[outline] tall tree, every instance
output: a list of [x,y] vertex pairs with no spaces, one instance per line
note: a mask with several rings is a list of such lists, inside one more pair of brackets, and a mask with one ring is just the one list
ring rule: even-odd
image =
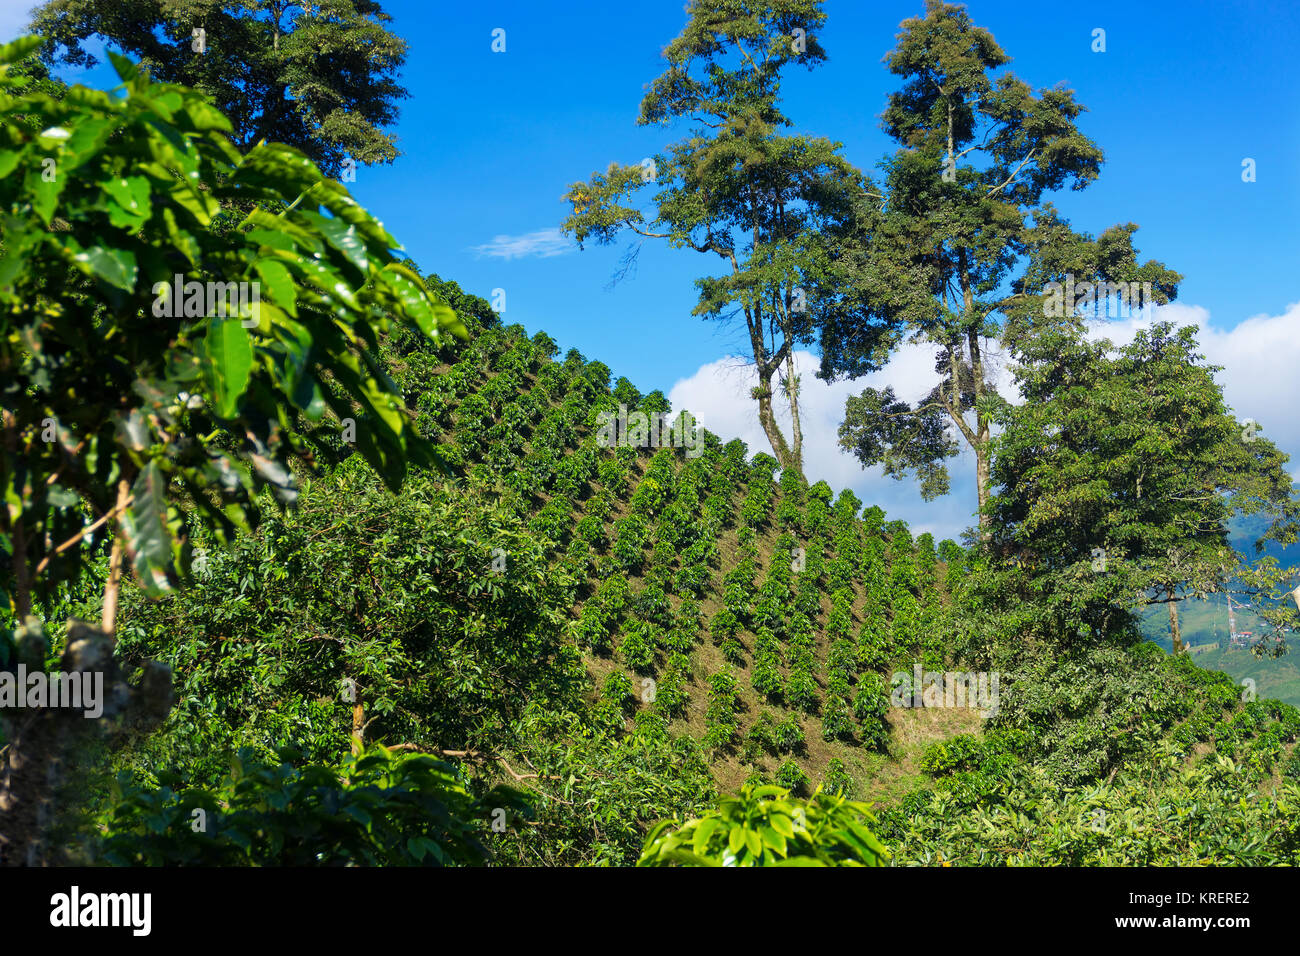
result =
[[[836,274],[844,243],[852,241],[858,211],[870,192],[866,178],[840,156],[838,142],[782,132],[792,124],[779,107],[781,72],[792,65],[812,68],[826,58],[815,34],[825,19],[820,0],[779,0],[760,4],[734,0],[694,0],[687,6],[688,23],[663,53],[669,68],[655,81],[641,104],[639,124],[664,124],[687,118],[693,125],[687,137],[641,165],[614,164],[585,183],[573,183],[565,197],[574,209],[562,227],[579,241],[611,242],[624,231],[721,258],[731,272],[696,280],[701,295],[693,313],[710,320],[742,319],[759,384],[753,391],[761,424],[781,467],[801,470],[803,439],[793,350],[814,341],[818,327],[843,306]],[[773,404],[774,377],[783,390],[792,417],[789,440],[777,423]],[[658,188],[646,213],[633,205],[633,194],[652,183]],[[641,246],[629,249],[629,261]]]
[[1225,405],[1215,372],[1196,351],[1195,329],[1158,324],[1116,351],[1108,341],[1087,342],[1076,322],[1067,322],[1024,341],[1017,353],[1016,380],[1026,400],[1020,406],[1002,402],[992,415],[1003,431],[993,439],[993,494],[988,505],[992,555],[1001,559],[990,576],[996,605],[1012,608],[1033,633],[1064,641],[1115,636],[1132,624],[1134,608],[1226,591],[1252,603],[1275,625],[1275,651],[1284,648],[1280,628],[1298,620],[1286,597],[1288,575],[1271,557],[1251,561],[1229,545],[1229,521],[1238,513],[1265,518],[1264,540],[1294,543],[1300,514],[1284,456],[1272,443],[1238,424]]
[[[973,23],[962,7],[927,0],[925,17],[906,20],[886,63],[905,83],[889,99],[882,126],[901,147],[888,161],[884,194],[868,241],[852,247],[851,273],[866,311],[901,322],[911,341],[933,346],[940,383],[915,405],[899,400],[892,389],[869,389],[848,400],[839,440],[867,466],[882,464],[896,478],[915,471],[927,501],[950,490],[946,463],[964,441],[975,456],[981,529],[986,531],[991,439],[990,420],[984,399],[996,392],[989,355],[1033,330],[1038,316],[1119,302],[1129,305],[1169,302],[1176,294],[1179,276],[1155,261],[1138,264],[1130,224],[1112,227],[1096,238],[1072,230],[1044,197],[1067,184],[1081,190],[1099,175],[1103,152],[1074,125],[1083,108],[1070,90],[1059,87],[1036,92],[1011,73],[994,74],[1011,61],[991,34]],[[858,377],[879,363],[880,328],[852,312],[843,312],[822,327],[822,378]]]
[[391,20],[377,0],[240,0],[49,0],[36,10],[31,29],[43,37],[42,57],[48,62],[92,67],[96,61],[83,45],[88,38],[99,37],[137,61],[157,81],[187,85],[208,95],[234,125],[231,140],[244,153],[263,140],[281,142],[302,150],[328,175],[338,176],[347,157],[359,164],[389,163],[398,155],[394,136],[383,131],[397,119],[397,102],[408,95],[396,78],[406,54],[406,43],[385,27]]

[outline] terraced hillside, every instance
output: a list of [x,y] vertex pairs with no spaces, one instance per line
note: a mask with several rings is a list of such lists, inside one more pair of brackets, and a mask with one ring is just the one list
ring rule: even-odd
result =
[[[264,761],[288,742],[301,759],[332,765],[358,741],[452,758],[475,794],[504,782],[525,795],[491,845],[499,863],[631,863],[655,821],[693,815],[750,780],[773,781],[805,794],[819,786],[878,803],[880,834],[901,862],[1288,860],[1296,848],[1294,798],[1300,712],[1276,702],[1243,702],[1232,680],[1144,646],[1058,653],[1006,647],[969,592],[979,567],[956,543],[919,536],[853,496],[778,470],[772,457],[702,431],[697,449],[608,445],[607,414],[677,412],[573,350],[561,359],[549,337],[499,325],[485,303],[431,277],[429,283],[475,327],[470,341],[433,348],[399,336],[384,342],[382,359],[452,474],[414,473],[394,496],[351,453],[366,422],[321,424],[310,452],[320,468],[289,512],[268,511],[261,529],[224,551],[209,541],[198,587],[157,603],[128,594],[121,643],[129,659],[163,659],[175,668],[181,688],[168,726],[114,758],[141,785],[221,786],[230,754],[243,747]],[[891,675],[917,667],[991,670],[1002,677],[996,713],[986,721],[977,708],[891,707]],[[1108,837],[1094,828],[1099,807],[1129,828]],[[1179,815],[1190,798],[1199,808],[1195,827]],[[1241,835],[1263,829],[1274,835],[1261,843]]]

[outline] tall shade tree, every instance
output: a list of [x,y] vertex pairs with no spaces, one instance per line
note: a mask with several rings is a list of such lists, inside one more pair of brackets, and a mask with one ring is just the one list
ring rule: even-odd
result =
[[[826,57],[815,35],[825,19],[820,0],[781,0],[757,4],[732,0],[695,0],[687,6],[688,23],[663,52],[669,67],[652,85],[641,105],[639,124],[666,124],[684,118],[692,123],[688,137],[638,165],[614,164],[587,182],[572,184],[564,198],[574,209],[562,227],[579,242],[611,243],[623,231],[723,260],[725,274],[697,279],[700,294],[694,313],[706,319],[730,321],[741,317],[758,381],[753,393],[762,427],[782,468],[801,470],[803,438],[793,352],[799,345],[813,343],[819,326],[842,307],[837,272],[843,244],[853,241],[857,211],[865,204],[870,189],[864,176],[840,156],[838,142],[784,132],[792,123],[779,109],[780,73],[790,66],[814,67]],[[792,418],[789,439],[778,424],[773,404],[774,378],[783,389]],[[646,212],[634,204],[635,193],[651,185],[657,188]],[[629,262],[641,245],[629,249]]]
[[940,383],[916,404],[900,400],[891,389],[868,389],[847,401],[839,442],[868,466],[880,464],[895,478],[915,472],[927,501],[950,490],[946,460],[956,455],[963,440],[975,455],[981,528],[986,532],[991,438],[989,415],[982,399],[996,392],[989,355],[1035,329],[1037,317],[1117,304],[1131,306],[1169,302],[1176,294],[1179,276],[1157,262],[1137,263],[1132,223],[1114,226],[1096,238],[1073,230],[1044,197],[1068,184],[1074,190],[1084,189],[1099,173],[1103,153],[1074,123],[1082,110],[1071,91],[1060,87],[1036,91],[1012,74],[999,72],[1010,60],[989,32],[975,25],[961,6],[927,0],[925,16],[903,21],[897,45],[885,60],[904,85],[890,96],[881,125],[900,147],[887,162],[883,200],[871,225],[871,241],[858,244],[844,270],[852,273],[862,310],[841,312],[822,328],[822,378],[856,377],[872,370],[879,361],[880,325],[862,318],[874,314],[902,324],[911,341],[932,347]]
[[42,55],[46,62],[92,67],[97,62],[84,43],[97,36],[134,59],[157,81],[186,85],[207,94],[233,125],[230,138],[242,153],[265,139],[300,149],[328,175],[338,176],[347,158],[358,164],[386,163],[398,156],[394,135],[383,132],[397,117],[397,102],[408,95],[396,77],[408,50],[404,41],[386,28],[391,19],[376,0],[239,0],[49,0],[36,10],[31,29],[43,37]]
[[[142,714],[165,713],[169,683],[165,672],[149,668],[138,686],[129,684],[112,656],[121,576],[132,572],[151,595],[173,589],[189,570],[191,530],[200,522],[222,540],[255,523],[262,491],[287,504],[297,495],[293,462],[308,454],[301,435],[329,414],[355,423],[355,449],[396,489],[410,463],[434,464],[433,449],[411,426],[396,388],[375,359],[381,334],[399,323],[427,336],[465,331],[453,312],[392,254],[399,244],[339,185],[291,146],[261,144],[242,157],[225,136],[231,125],[199,92],[153,82],[126,59],[110,53],[122,82],[121,97],[74,85],[60,98],[26,90],[30,75],[8,73],[40,42],[31,36],[0,49],[0,290],[0,665],[44,669],[49,648],[41,606],[56,606],[61,587],[76,582],[103,548],[109,552],[100,625],[69,621],[61,671],[105,674],[105,717],[121,718],[138,696]],[[85,720],[81,713],[42,705],[2,713],[5,744],[0,770],[0,862],[41,862],[41,837],[58,779],[87,735],[118,722]],[[234,220],[231,208],[252,209]]]
[[[1266,527],[1260,542],[1294,543],[1300,511],[1286,467],[1288,457],[1267,440],[1240,426],[1225,405],[1215,372],[1196,351],[1195,328],[1159,323],[1116,351],[1109,341],[1087,342],[1078,323],[1066,323],[1024,341],[1017,353],[1016,380],[1026,400],[1022,405],[1000,404],[992,416],[1003,431],[993,439],[993,494],[987,506],[994,563],[984,585],[992,588],[991,605],[1011,609],[1013,637],[1039,636],[1058,641],[1099,640],[1120,635],[1132,625],[1134,609],[1166,602],[1172,611],[1183,598],[1227,591],[1253,604],[1274,627],[1272,651],[1283,651],[1282,628],[1300,620],[1286,596],[1292,571],[1280,569],[1272,556],[1252,561],[1229,545],[1229,523],[1237,514],[1258,515]],[[1181,650],[1175,613],[1170,615],[1176,650]]]

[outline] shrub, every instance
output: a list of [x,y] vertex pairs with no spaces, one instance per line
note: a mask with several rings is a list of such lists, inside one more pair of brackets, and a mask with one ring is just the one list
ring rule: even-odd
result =
[[768,628],[763,628],[758,631],[755,643],[754,664],[751,676],[752,684],[756,693],[765,698],[774,698],[780,695],[782,687],[780,671],[780,649],[776,638]]
[[629,626],[622,639],[620,650],[624,661],[627,666],[638,673],[643,674],[649,673],[655,657],[655,649],[646,624],[637,620]]
[[852,736],[854,730],[854,726],[850,716],[848,703],[840,693],[830,692],[822,704],[821,713],[823,732],[823,739],[829,741],[837,739],[846,739]]
[[626,714],[630,714],[636,708],[637,700],[631,680],[622,672],[616,671],[609,674],[604,684],[601,699],[617,708]]
[[[178,780],[163,774],[159,790],[140,789],[125,772],[118,779],[119,797],[102,821],[97,859],[117,866],[278,866],[407,865],[440,866],[487,863],[489,855],[483,841],[491,808],[506,807],[515,817],[528,812],[520,794],[500,788],[477,799],[468,793],[455,767],[425,755],[394,754],[380,747],[341,760],[341,767],[297,766],[302,754],[282,747],[278,764],[257,759],[250,750],[240,750],[231,776],[214,791],[172,789]],[[205,813],[205,827],[195,829],[196,810]]]
[[704,739],[704,747],[711,749],[721,749],[731,745],[738,735],[739,723],[738,715],[739,701],[735,676],[726,670],[711,676],[709,680],[709,701],[706,711],[706,731]]
[[795,761],[786,759],[779,767],[775,779],[776,785],[795,794],[805,794],[809,781],[807,775]]

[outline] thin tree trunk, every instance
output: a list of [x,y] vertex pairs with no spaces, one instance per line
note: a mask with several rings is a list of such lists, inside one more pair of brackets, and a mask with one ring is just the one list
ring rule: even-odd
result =
[[105,634],[111,635],[115,634],[115,623],[119,599],[123,554],[123,543],[120,530],[121,516],[126,507],[130,489],[129,484],[124,477],[118,484],[118,494],[115,512],[118,516],[116,523],[118,532],[113,534],[110,557],[109,576],[105,586],[102,615],[102,629]]
[[978,518],[981,538],[986,541],[990,538],[990,518],[985,512],[985,507],[988,501],[990,480],[990,465],[987,442],[983,442],[975,447],[977,478],[977,496],[978,506],[980,510]]
[[[988,500],[990,487],[990,448],[991,426],[980,406],[984,391],[984,368],[978,328],[972,326],[966,330],[971,359],[972,386],[974,390],[976,422],[975,428],[976,440],[972,446],[976,457],[977,477],[977,498],[979,509],[979,525],[981,540],[988,542],[991,532],[991,520],[984,510]],[[965,256],[964,251],[961,258],[962,270],[962,281],[967,319],[973,307],[973,297],[966,274]]]
[[772,401],[772,378],[781,361],[778,353],[774,362],[768,361],[768,353],[764,345],[761,313],[756,305],[746,305],[744,311],[751,342],[752,353],[756,364],[759,382],[751,396],[757,401],[760,424],[782,469],[792,468],[802,474],[801,466],[782,434],[775,418]]
[[364,748],[364,707],[362,702],[358,701],[354,704],[352,719],[351,751],[354,756],[359,755]]
[[[12,545],[11,566],[14,579],[14,601],[17,623],[22,625],[31,614],[31,584],[29,576],[27,546],[24,522],[24,511],[20,508],[15,519],[8,526]],[[3,410],[4,444],[12,459],[17,460],[19,456],[17,419],[13,411]]]
[[793,359],[793,348],[787,351],[786,361],[787,391],[792,417],[793,460],[797,469],[802,470],[802,436],[798,397],[798,383],[795,375]]
[[1182,641],[1181,637],[1177,607],[1177,601],[1173,599],[1172,591],[1169,595],[1170,599],[1168,605],[1170,624],[1172,643],[1172,653],[1176,655],[1184,652],[1185,648]]

